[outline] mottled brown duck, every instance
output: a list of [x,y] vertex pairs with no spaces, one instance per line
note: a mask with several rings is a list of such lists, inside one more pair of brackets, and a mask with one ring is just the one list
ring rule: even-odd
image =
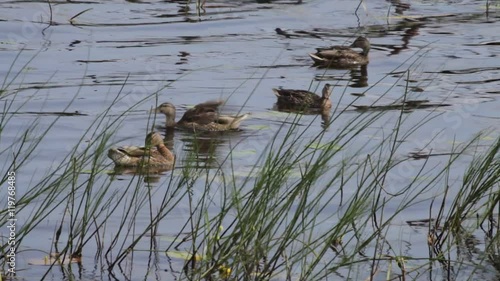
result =
[[301,110],[306,111],[313,111],[322,112],[330,109],[332,105],[330,100],[330,96],[333,90],[333,86],[326,83],[322,91],[322,96],[318,96],[318,95],[312,92],[304,90],[286,89],[272,89],[277,97],[277,104],[279,109]]
[[[334,46],[327,48],[318,48],[316,53],[312,53],[308,55],[314,60],[314,66],[327,67],[347,68],[352,67],[367,65],[369,62],[368,54],[370,49],[370,43],[367,38],[360,36],[348,47],[346,46]],[[360,53],[351,48],[359,48],[363,51]]]
[[210,101],[196,105],[194,108],[187,110],[179,121],[175,123],[176,109],[173,104],[167,102],[162,104],[156,108],[156,112],[163,113],[166,117],[166,128],[177,127],[198,131],[225,131],[238,129],[242,121],[247,118],[249,114],[237,115],[238,116],[225,115],[219,114],[219,106],[223,104],[223,101]]
[[172,167],[175,160],[175,156],[164,144],[162,136],[158,133],[152,132],[147,135],[145,141],[146,145],[145,147],[133,146],[126,146],[109,149],[108,156],[117,166],[130,167]]

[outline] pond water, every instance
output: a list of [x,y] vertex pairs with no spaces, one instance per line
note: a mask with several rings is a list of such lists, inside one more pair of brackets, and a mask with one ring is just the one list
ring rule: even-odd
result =
[[[153,193],[152,208],[161,204],[165,184],[180,174],[181,169],[195,153],[199,167],[211,169],[215,175],[221,165],[244,178],[256,164],[271,139],[282,140],[296,115],[275,111],[272,88],[311,89],[319,93],[325,82],[336,85],[332,95],[334,123],[324,130],[320,116],[304,115],[298,120],[299,128],[311,126],[303,137],[305,143],[326,129],[325,139],[332,139],[357,118],[376,112],[357,110],[352,106],[388,105],[401,99],[408,88],[407,100],[427,100],[431,103],[449,105],[415,110],[404,114],[405,122],[401,127],[405,133],[426,120],[417,131],[400,144],[396,157],[401,159],[416,151],[423,150],[437,155],[424,160],[410,160],[392,173],[385,183],[392,194],[418,177],[424,182],[433,176],[433,168],[448,162],[452,149],[472,139],[477,133],[485,131],[473,149],[467,149],[450,171],[451,199],[459,188],[463,173],[476,153],[483,152],[499,137],[500,13],[493,3],[486,14],[486,1],[372,1],[362,2],[347,0],[261,1],[206,1],[203,9],[198,10],[195,3],[171,0],[133,1],[59,1],[52,1],[51,10],[46,1],[1,1],[0,9],[0,79],[10,84],[1,101],[11,105],[4,117],[13,117],[1,131],[1,150],[17,148],[24,131],[34,123],[38,126],[29,139],[52,126],[28,161],[16,174],[18,196],[28,193],[43,177],[57,168],[74,148],[82,152],[95,136],[86,132],[106,109],[110,107],[108,122],[124,114],[107,145],[142,144],[149,127],[163,132],[163,117],[151,115],[151,109],[161,102],[170,102],[178,106],[178,116],[188,108],[203,101],[221,99],[227,100],[224,112],[252,113],[238,132],[196,137],[189,132],[175,131],[170,144],[177,156],[178,168],[150,178],[142,195]],[[55,230],[64,219],[65,207],[61,204],[24,239],[18,255],[18,275],[28,280],[38,280],[48,269],[37,262],[50,252]],[[429,218],[429,199],[442,194],[444,186],[443,181],[421,196],[422,203],[407,208],[394,222],[396,231],[387,234],[387,239],[400,241],[393,251],[410,256],[427,256],[427,228],[408,227],[404,222]],[[341,70],[313,68],[308,54],[318,47],[349,44],[359,35],[366,35],[371,41],[370,62],[366,69]],[[373,152],[374,142],[392,133],[401,111],[388,110],[348,144],[329,165],[332,169],[339,160]],[[117,280],[174,280],[179,272],[170,268],[172,261],[160,250],[151,266],[151,252],[138,250],[126,270],[118,274]],[[158,230],[158,250],[171,243],[167,236],[180,231],[190,215],[186,207],[178,207]],[[77,280],[112,279],[96,265],[94,245],[87,248]],[[114,176],[108,188],[119,193],[135,176],[123,171]],[[107,235],[116,234],[122,213],[116,211],[107,224]],[[137,228],[150,222],[149,208],[137,212]],[[46,280],[68,279],[65,273],[52,268]],[[18,212],[18,221],[24,221],[33,216],[33,209],[28,207]],[[219,211],[217,201],[224,191],[212,190],[213,214]],[[205,186],[202,180],[196,183],[192,192],[195,197],[202,195]],[[491,266],[485,265],[484,277],[495,280]],[[13,153],[1,153],[2,163],[11,163]],[[334,201],[326,207],[327,212],[339,209],[339,201]],[[355,193],[355,184],[344,186],[346,195]],[[396,200],[386,206],[386,213],[399,207]],[[105,175],[96,182],[97,187],[112,176]],[[419,174],[422,161],[428,161],[423,173]],[[140,246],[148,249],[149,242],[142,241]],[[7,173],[8,164],[4,164],[3,174]],[[328,218],[324,227],[335,220]],[[108,244],[111,237],[103,237]]]

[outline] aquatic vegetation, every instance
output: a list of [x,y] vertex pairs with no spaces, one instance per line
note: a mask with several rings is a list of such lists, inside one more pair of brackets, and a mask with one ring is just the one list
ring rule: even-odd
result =
[[420,109],[433,108],[451,106],[451,104],[445,103],[433,103],[428,100],[406,100],[402,102],[395,102],[391,104],[383,105],[353,105],[356,109],[360,111],[379,110],[401,110],[408,111],[416,109]]

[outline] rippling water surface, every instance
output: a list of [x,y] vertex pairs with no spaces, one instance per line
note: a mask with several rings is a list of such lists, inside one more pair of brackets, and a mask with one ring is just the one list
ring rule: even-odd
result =
[[[1,1],[0,9],[0,79],[8,83],[17,75],[2,100],[14,102],[7,116],[14,117],[2,131],[1,150],[17,142],[26,128],[36,122],[40,131],[56,121],[29,162],[17,174],[18,193],[22,194],[60,163],[95,120],[119,95],[121,99],[110,109],[110,117],[117,117],[137,102],[146,99],[126,114],[109,141],[118,144],[141,144],[152,121],[150,112],[156,103],[170,102],[178,106],[178,116],[194,104],[208,100],[226,99],[225,112],[251,112],[251,117],[242,124],[242,131],[219,135],[204,135],[196,138],[190,133],[175,131],[170,140],[181,168],[194,153],[198,165],[217,171],[231,151],[234,172],[244,178],[281,126],[288,127],[295,116],[276,111],[272,87],[320,90],[325,82],[336,85],[331,98],[335,108],[330,115],[337,120],[327,130],[326,137],[334,136],[355,117],[368,112],[357,110],[355,106],[387,105],[401,99],[406,90],[408,100],[425,100],[438,106],[414,110],[404,115],[403,131],[414,127],[424,118],[430,119],[418,131],[407,138],[398,151],[399,159],[420,150],[437,154],[425,160],[409,160],[406,167],[399,170],[384,183],[391,192],[415,179],[422,161],[428,161],[421,182],[432,176],[432,167],[448,162],[450,149],[486,130],[481,142],[457,161],[462,164],[450,170],[455,193],[464,170],[475,153],[485,150],[499,134],[500,28],[498,6],[494,6],[486,13],[485,1],[370,1],[361,5],[352,0],[256,1],[207,1],[203,9],[197,9],[196,4],[183,1],[52,1],[51,13],[46,1]],[[371,40],[370,63],[366,69],[340,70],[313,68],[307,54],[317,47],[348,44],[360,34]],[[428,218],[429,203],[409,207],[399,218],[401,224],[387,238],[401,241],[396,252],[416,256],[426,254],[426,228],[407,227],[404,221]],[[339,154],[338,161],[357,150],[369,152],[371,139],[379,139],[392,131],[401,111],[389,110],[353,141],[351,146]],[[27,238],[21,250],[38,249],[49,253],[54,231],[63,219],[64,207],[60,206],[60,211],[46,218],[36,231],[38,238]],[[35,280],[46,271],[46,267],[29,265],[31,259],[41,259],[43,254],[27,251],[20,255],[18,264],[27,280]],[[189,213],[180,207],[157,232],[167,235],[182,227]],[[163,185],[180,172],[179,168],[151,178],[147,188],[161,199]],[[167,258],[162,254],[149,280],[172,280],[176,274],[169,269]],[[303,115],[298,122],[302,127],[312,125],[304,139],[311,139],[323,129],[321,117],[313,115]],[[139,273],[122,273],[134,280],[143,280],[150,253],[137,252],[134,261]],[[94,259],[84,255],[83,269],[78,280],[101,279],[101,271],[93,269]],[[115,176],[110,188],[119,190],[134,176],[123,171]],[[443,186],[437,185],[421,197],[426,200],[442,193]],[[149,210],[138,211],[138,224],[149,219]],[[18,213],[20,222],[30,217],[30,211],[26,209]],[[78,149],[83,150],[93,136],[88,134]],[[163,118],[158,118],[154,127],[162,132]],[[199,197],[204,186],[202,182],[192,192]],[[353,194],[355,185],[345,187],[345,194]],[[158,241],[160,249],[171,242],[162,240],[160,235]],[[61,272],[53,272],[53,280],[62,280]],[[337,201],[326,208],[333,211],[339,208]],[[106,232],[116,234],[111,221]],[[397,205],[387,205],[387,213],[394,209]],[[213,190],[214,201],[221,190]],[[213,212],[219,211],[215,202]],[[5,164],[13,159],[2,159]],[[121,214],[112,214],[118,220]]]

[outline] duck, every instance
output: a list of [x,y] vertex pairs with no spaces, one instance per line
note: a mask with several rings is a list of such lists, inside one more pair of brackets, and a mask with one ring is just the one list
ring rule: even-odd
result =
[[108,157],[114,162],[116,166],[127,167],[172,167],[175,160],[175,156],[165,145],[162,136],[156,132],[151,132],[145,138],[146,147],[132,146],[126,146],[108,149]]
[[[334,46],[327,48],[317,48],[317,53],[310,53],[309,55],[314,61],[314,66],[327,67],[331,67],[346,68],[367,65],[369,62],[368,54],[370,49],[370,43],[368,39],[360,35],[349,47],[345,46]],[[351,48],[361,48],[363,52],[359,53]]]
[[172,103],[167,102],[163,103],[156,108],[155,111],[164,114],[166,117],[166,127],[171,128],[175,127],[197,131],[219,131],[217,132],[232,130],[238,130],[241,122],[249,116],[249,114],[237,115],[232,116],[219,114],[218,108],[224,103],[224,101],[218,100],[216,101],[209,101],[201,103],[186,111],[182,117],[178,122],[175,122],[176,108]]
[[322,112],[330,109],[332,105],[330,100],[330,96],[333,89],[333,85],[326,83],[323,88],[321,97],[314,93],[306,90],[282,89],[278,89],[274,88],[273,90],[277,98],[277,104],[279,109],[305,110],[308,111],[318,111]]

